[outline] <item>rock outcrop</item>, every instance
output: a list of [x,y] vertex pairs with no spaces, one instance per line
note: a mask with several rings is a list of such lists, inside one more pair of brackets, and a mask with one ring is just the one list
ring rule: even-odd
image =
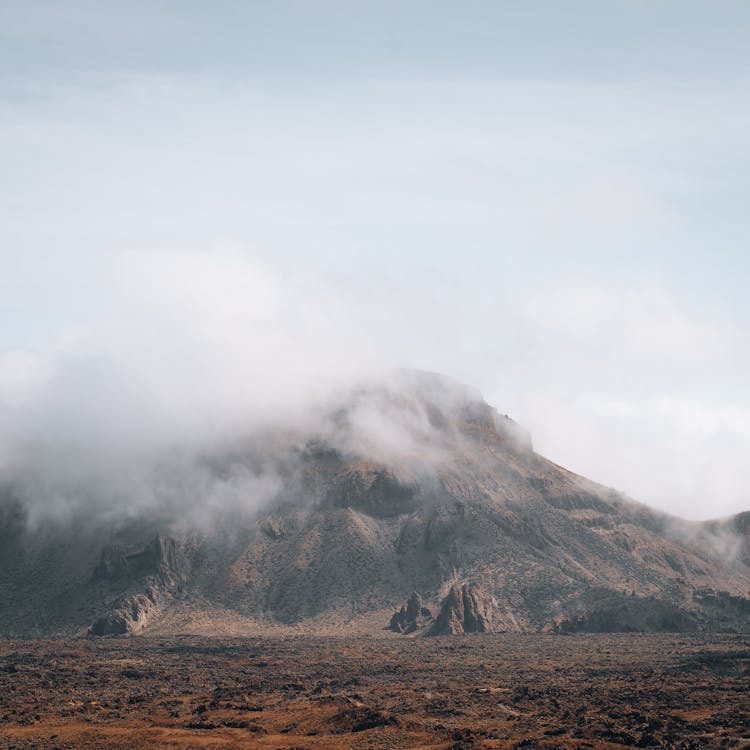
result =
[[390,470],[367,461],[361,461],[346,466],[332,478],[330,486],[326,493],[326,502],[335,507],[345,508],[350,507],[376,518],[389,518],[413,511],[418,505],[419,496],[418,488],[399,481]]
[[432,614],[429,608],[425,607],[419,594],[415,591],[410,597],[405,605],[401,607],[399,611],[395,612],[391,618],[389,628],[394,631],[403,634],[407,634],[412,633],[423,628],[432,621]]
[[477,583],[467,583],[460,587],[454,585],[443,600],[440,611],[428,635],[450,635],[468,633],[488,633],[493,631],[492,625],[494,608],[492,599]]
[[114,544],[105,546],[93,574],[93,581],[114,592],[118,590],[140,591],[123,597],[110,611],[97,617],[88,629],[88,635],[93,636],[135,634],[146,628],[152,619],[160,599],[169,598],[184,591],[186,571],[184,555],[175,539],[158,533],[154,538],[140,549],[129,552],[121,545]]
[[695,632],[700,628],[695,615],[685,611],[672,603],[652,597],[638,597],[615,594],[608,594],[585,611],[568,619],[564,619],[554,625],[553,632],[563,633],[590,632],[678,632],[686,633]]
[[101,636],[135,634],[142,630],[148,625],[156,607],[158,599],[158,591],[153,587],[144,594],[136,594],[125,601],[114,611],[96,620],[90,627],[88,632],[89,636]]

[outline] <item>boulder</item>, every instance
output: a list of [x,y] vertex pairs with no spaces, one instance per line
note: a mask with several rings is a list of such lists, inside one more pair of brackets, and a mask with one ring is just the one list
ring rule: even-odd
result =
[[96,620],[90,627],[88,632],[89,636],[99,636],[133,634],[137,633],[146,627],[155,610],[158,595],[156,589],[152,588],[145,594],[137,594],[124,601],[116,610]]

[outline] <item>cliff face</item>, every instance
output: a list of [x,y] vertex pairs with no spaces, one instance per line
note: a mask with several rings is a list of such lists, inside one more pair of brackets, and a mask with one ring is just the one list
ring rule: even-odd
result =
[[[7,635],[71,633],[177,631],[188,621],[254,624],[263,628],[301,623],[314,630],[324,622],[357,622],[375,632],[386,626],[390,612],[416,590],[435,619],[429,626],[439,632],[606,629],[750,629],[750,532],[746,514],[724,522],[690,523],[662,515],[573,474],[537,455],[523,430],[482,401],[475,392],[441,377],[421,375],[391,384],[362,387],[326,409],[318,429],[289,437],[281,433],[213,452],[203,470],[221,475],[240,467],[244,475],[257,476],[274,466],[274,495],[252,512],[211,507],[210,523],[193,524],[172,507],[112,520],[79,516],[27,526],[22,503],[8,489],[0,502],[0,632]],[[426,628],[428,617],[410,611],[399,631]]]

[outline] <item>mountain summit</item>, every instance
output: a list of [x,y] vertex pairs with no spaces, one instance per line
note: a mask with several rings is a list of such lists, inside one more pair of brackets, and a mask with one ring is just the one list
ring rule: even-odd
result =
[[629,630],[750,631],[750,514],[704,523],[688,522],[660,513],[572,473],[535,453],[526,431],[487,404],[476,391],[437,374],[405,372],[384,380],[366,383],[322,403],[292,426],[272,427],[179,458],[163,457],[150,475],[149,504],[136,497],[102,511],[95,488],[80,486],[83,501],[67,515],[30,513],[35,501],[28,484],[8,478],[0,503],[0,630],[5,636],[191,632],[233,634],[263,632],[384,633],[394,613],[413,593],[438,619],[419,618],[398,632],[431,632],[467,630],[572,632]]

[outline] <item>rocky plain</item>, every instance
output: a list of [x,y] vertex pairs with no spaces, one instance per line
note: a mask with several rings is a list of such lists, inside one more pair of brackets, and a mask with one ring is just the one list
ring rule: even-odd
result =
[[282,750],[321,750],[326,748],[557,749],[669,748],[683,750],[750,747],[750,637],[733,635],[621,634],[493,634],[421,638],[389,636],[333,638],[303,636],[280,638],[125,637],[100,639],[1,641],[0,651],[0,746],[5,750],[99,748],[264,748]]

